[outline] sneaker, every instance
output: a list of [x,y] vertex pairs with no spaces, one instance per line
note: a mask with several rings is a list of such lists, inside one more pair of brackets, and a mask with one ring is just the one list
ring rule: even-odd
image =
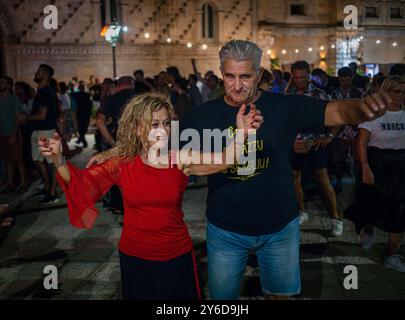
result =
[[392,269],[399,272],[405,272],[405,263],[402,261],[401,256],[397,255],[393,255],[386,258],[384,264],[385,267]]
[[47,194],[44,199],[38,202],[39,205],[44,205],[42,206],[51,205],[58,202],[60,199],[59,197],[50,195],[51,194]]
[[336,219],[332,219],[332,224],[331,235],[334,237],[340,237],[342,235],[343,231],[343,221]]
[[54,196],[53,199],[53,204],[57,203],[58,201],[59,203],[60,197],[58,196]]
[[303,211],[300,211],[299,220],[300,227],[302,225],[309,220],[309,216],[307,212]]
[[362,247],[366,250],[371,250],[373,245],[373,235],[366,232],[364,228],[360,231],[359,237],[360,243]]

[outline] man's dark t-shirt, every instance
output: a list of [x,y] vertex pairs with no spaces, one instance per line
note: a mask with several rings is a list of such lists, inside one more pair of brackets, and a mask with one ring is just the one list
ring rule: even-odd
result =
[[32,130],[52,130],[56,129],[57,125],[58,112],[56,96],[54,92],[50,86],[46,86],[39,89],[36,95],[33,100],[33,104],[32,108],[31,115],[34,116],[39,113],[41,108],[46,108],[47,110],[46,116],[45,120],[33,121],[29,124]]
[[101,113],[104,114],[107,119],[111,119],[112,123],[108,127],[109,131],[115,136],[116,131],[118,126],[118,121],[124,109],[127,104],[137,93],[133,90],[129,89],[125,89],[115,94],[107,98],[107,99],[101,110]]
[[[294,187],[293,172],[290,163],[295,138],[299,132],[310,132],[324,127],[326,102],[309,97],[293,95],[286,96],[262,92],[255,105],[261,111],[265,122],[257,132],[256,141],[245,146],[245,152],[256,151],[256,169],[254,173],[247,176],[238,175],[235,166],[222,172],[208,177],[209,191],[207,201],[207,217],[209,222],[225,230],[241,234],[254,236],[272,233],[281,229],[298,216],[299,212]],[[227,105],[223,97],[207,102],[189,112],[180,122],[181,131],[188,128],[196,129],[203,138],[203,129],[215,129],[226,130],[229,139],[236,128],[235,122],[238,109]]]

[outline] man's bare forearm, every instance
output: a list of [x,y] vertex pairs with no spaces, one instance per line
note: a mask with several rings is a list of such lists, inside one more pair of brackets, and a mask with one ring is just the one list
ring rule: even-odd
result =
[[[235,136],[233,139],[223,151],[222,153],[211,153],[211,164],[191,164],[191,174],[199,176],[209,175],[217,173],[232,167],[237,163],[239,159],[242,155],[245,147],[245,142],[248,136],[247,134],[244,134],[243,138],[240,142]],[[215,164],[215,160],[217,157],[221,157],[222,161],[218,164]],[[226,161],[229,154],[233,155],[232,161]],[[204,155],[201,153],[201,160],[203,160]]]
[[338,104],[338,110],[341,116],[343,121],[345,124],[349,124],[356,125],[364,122],[368,120],[360,108],[361,100],[351,99],[346,99],[342,100],[336,101]]

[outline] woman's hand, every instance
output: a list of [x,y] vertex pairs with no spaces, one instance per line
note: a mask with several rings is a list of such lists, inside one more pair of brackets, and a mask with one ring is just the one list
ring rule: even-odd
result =
[[236,118],[237,129],[244,130],[244,134],[247,135],[249,129],[259,129],[264,120],[260,110],[257,110],[255,105],[253,103],[250,107],[250,110],[248,114],[245,115],[247,106],[244,103],[240,108]]
[[50,159],[54,163],[61,163],[63,158],[62,151],[62,145],[60,137],[58,133],[54,133],[53,137],[49,139],[44,137],[40,137],[38,143],[41,154],[46,158]]
[[374,176],[368,164],[364,164],[362,168],[362,180],[363,184],[368,185],[373,185],[374,183]]

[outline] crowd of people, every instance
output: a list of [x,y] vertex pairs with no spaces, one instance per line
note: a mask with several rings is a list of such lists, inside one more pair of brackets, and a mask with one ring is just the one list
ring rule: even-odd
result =
[[[384,266],[405,273],[405,264],[398,254],[405,227],[405,64],[394,64],[387,75],[380,73],[371,78],[359,74],[356,63],[339,69],[335,78],[319,68],[313,68],[305,61],[296,61],[288,72],[260,68],[262,52],[253,42],[234,40],[223,46],[219,53],[221,76],[208,70],[203,77],[196,69],[185,79],[174,65],[152,77],[145,77],[143,69],[117,79],[106,78],[101,82],[91,75],[88,84],[73,77],[68,84],[56,81],[53,68],[45,64],[40,65],[34,77],[37,86],[35,90],[23,82],[14,82],[10,77],[0,77],[0,144],[4,186],[2,193],[27,193],[35,171],[43,184],[39,205],[52,205],[58,201],[60,189],[66,193],[71,224],[80,228],[90,228],[98,214],[93,203],[104,196],[104,206],[125,212],[120,247],[120,256],[123,297],[130,299],[199,299],[200,295],[191,240],[184,222],[181,206],[182,196],[188,184],[193,183],[198,175],[208,175],[207,224],[208,279],[210,297],[214,299],[237,299],[240,293],[240,284],[249,254],[254,251],[258,257],[262,289],[269,298],[285,298],[300,294],[299,245],[299,228],[311,218],[305,207],[308,181],[315,180],[331,218],[331,236],[338,237],[344,232],[343,215],[337,205],[336,195],[344,190],[344,176],[352,176],[356,182],[356,201],[344,214],[355,223],[361,245],[368,250],[372,247],[373,227],[379,227],[390,235]],[[161,129],[169,135],[172,120],[179,120],[181,130],[193,128],[203,136],[203,129],[237,130],[256,129],[256,156],[258,165],[254,174],[240,179],[233,168],[242,166],[236,156],[233,165],[200,165],[182,162],[177,154],[170,154],[170,164],[174,158],[177,166],[153,164],[148,159],[148,150],[153,146],[145,139],[151,129]],[[102,153],[91,159],[88,168],[81,170],[64,160],[74,156],[67,143],[75,136],[78,148],[90,148],[86,139],[92,120],[95,134],[95,150]],[[3,214],[1,227],[11,226],[12,216]],[[247,153],[247,149],[235,142],[235,155]],[[2,204],[1,211],[8,211]]]

